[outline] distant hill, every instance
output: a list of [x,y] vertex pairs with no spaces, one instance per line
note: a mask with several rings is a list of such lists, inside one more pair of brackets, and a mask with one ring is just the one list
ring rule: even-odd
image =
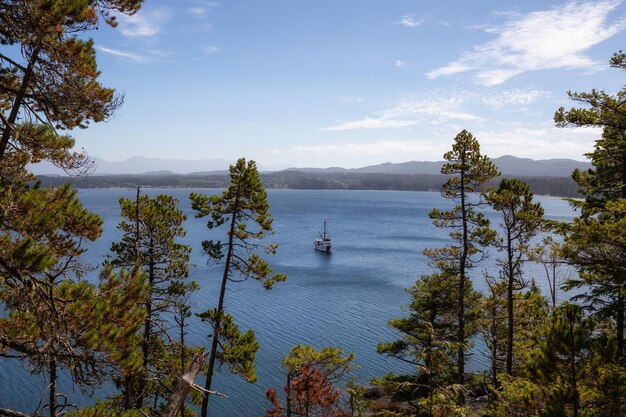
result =
[[[161,175],[187,174],[197,172],[202,172],[227,171],[230,164],[235,162],[217,158],[193,160],[171,159],[136,157],[132,157],[125,160],[116,162],[108,161],[98,158],[94,158],[94,172],[90,175],[115,175],[138,174]],[[51,164],[46,162],[42,162],[29,167],[36,175],[66,175],[63,171]]]
[[[492,159],[504,176],[532,177],[534,176],[569,177],[576,168],[583,170],[591,168],[591,163],[567,159],[558,159],[536,160],[507,155]],[[439,175],[444,161],[410,161],[401,163],[386,163],[358,168],[349,169],[332,167],[333,168],[290,168],[283,171],[297,171],[307,173],[356,173],[418,175],[422,174]]]
[[[132,157],[123,161],[113,162],[95,158],[92,176],[109,175],[151,175],[156,176],[179,175],[191,175],[195,176],[210,175],[219,175],[227,173],[229,165],[235,162],[216,158],[193,160],[169,159],[137,157]],[[492,159],[505,176],[536,176],[569,177],[576,168],[585,170],[591,167],[590,163],[568,159],[558,159],[536,160],[507,155]],[[400,163],[386,163],[358,168],[352,168],[348,169],[340,167],[316,168],[288,168],[278,172],[301,172],[309,174],[362,174],[439,175],[444,161],[411,161]],[[49,163],[43,162],[30,167],[33,172],[38,175],[66,175],[63,171]],[[267,168],[262,165],[258,165],[261,172],[269,172]]]

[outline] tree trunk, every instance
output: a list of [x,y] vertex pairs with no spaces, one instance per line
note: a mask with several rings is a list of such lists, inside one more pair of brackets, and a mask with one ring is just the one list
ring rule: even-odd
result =
[[56,389],[57,377],[56,370],[57,372],[55,360],[51,359],[49,365],[49,375],[50,382],[49,391],[49,413],[50,417],[56,417],[57,404],[56,399]]
[[[463,244],[459,268],[458,303],[458,342],[459,344],[457,352],[457,384],[464,385],[465,380],[464,376],[465,360],[464,354],[465,350],[465,294],[466,266],[469,249],[469,245],[467,211],[465,199],[465,173],[462,169],[461,174],[460,190],[462,218],[463,238]],[[459,397],[460,403],[464,405],[464,395],[461,393]]]
[[176,417],[179,410],[181,410],[184,405],[185,399],[190,392],[194,385],[194,381],[202,365],[206,359],[207,353],[195,357],[181,377],[176,387],[170,396],[167,404],[161,417]]
[[21,105],[28,89],[32,75],[34,71],[34,66],[39,56],[40,49],[36,48],[33,52],[30,58],[21,83],[20,88],[14,100],[13,105],[0,141],[0,166],[2,163],[5,152],[8,146],[9,139],[11,134],[12,126],[17,119]]
[[617,349],[616,356],[618,363],[622,361],[624,357],[624,338],[625,316],[624,312],[625,308],[624,295],[622,290],[618,290],[617,307],[616,327],[617,345]]
[[[223,307],[226,287],[230,270],[230,266],[233,249],[233,239],[236,222],[236,218],[238,214],[239,198],[239,191],[238,189],[231,220],[227,254],[220,290],[220,294],[219,298],[214,331],[208,365],[207,376],[205,383],[205,389],[210,391],[212,382],[217,352],[219,337],[219,330],[221,323],[221,315],[224,309]],[[208,411],[208,402],[209,398],[206,394],[203,398],[201,406],[201,417],[207,417]]]
[[143,373],[142,378],[143,380],[140,389],[141,390],[136,401],[136,408],[140,408],[143,406],[145,398],[145,388],[147,381],[147,375],[148,371],[150,343],[152,323],[152,295],[154,282],[155,278],[154,273],[153,244],[153,240],[151,237],[150,241],[149,256],[148,254],[149,260],[148,283],[149,287],[148,296],[146,302],[146,319],[144,323],[144,332],[142,344],[143,362]]
[[291,417],[292,413],[291,408],[291,379],[292,377],[291,372],[288,372],[287,378],[286,393],[286,417]]
[[578,417],[579,413],[579,394],[577,388],[577,384],[576,365],[575,356],[576,346],[574,330],[574,324],[571,317],[569,321],[570,333],[570,372],[571,384],[574,398],[572,399],[573,417]]
[[491,322],[492,342],[491,357],[492,365],[492,383],[495,388],[499,388],[499,384],[497,376],[497,319],[496,315],[497,313],[497,309],[494,305],[492,312],[492,324]]
[[[185,311],[181,311],[180,332],[180,336],[181,352],[180,356],[181,366],[181,370],[183,369],[185,361],[185,343],[184,339],[185,333],[184,328],[185,330]],[[184,400],[180,407],[180,417],[185,417]]]
[[508,268],[507,303],[507,340],[506,363],[506,373],[512,376],[513,348],[514,319],[513,312],[514,307],[513,302],[514,269],[512,251],[511,232],[509,227],[507,230],[507,256]]

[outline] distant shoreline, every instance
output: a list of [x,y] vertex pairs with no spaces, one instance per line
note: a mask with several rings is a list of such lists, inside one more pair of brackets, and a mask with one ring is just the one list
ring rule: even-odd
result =
[[[419,174],[343,173],[305,173],[297,171],[283,171],[260,175],[266,189],[329,190],[361,190],[384,191],[426,191],[439,192],[446,179],[445,175]],[[53,176],[39,176],[42,186],[58,186],[66,182],[79,189],[98,188],[134,188],[138,186],[150,188],[225,188],[228,183],[228,174],[198,175],[178,175],[131,174],[133,175],[106,175],[73,177]],[[569,177],[533,176],[526,177],[518,176],[506,176],[520,179],[528,183],[533,193],[537,195],[574,198],[579,197],[577,184]],[[496,186],[498,179],[491,184]]]

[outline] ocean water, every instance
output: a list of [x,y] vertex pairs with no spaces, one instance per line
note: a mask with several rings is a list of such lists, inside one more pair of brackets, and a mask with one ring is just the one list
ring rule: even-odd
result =
[[[258,381],[251,385],[224,369],[220,369],[214,379],[214,389],[226,394],[229,398],[211,398],[209,408],[211,417],[263,415],[268,403],[264,395],[269,386],[282,390],[284,380],[279,361],[296,344],[310,344],[316,347],[338,346],[356,354],[353,376],[360,384],[367,384],[372,377],[409,370],[401,362],[375,354],[377,343],[394,339],[396,335],[387,325],[387,320],[407,314],[402,308],[410,299],[404,289],[411,286],[419,276],[430,272],[422,253],[425,248],[442,246],[448,242],[447,231],[433,227],[427,214],[434,207],[446,209],[453,205],[437,193],[412,192],[291,190],[269,190],[268,195],[276,233],[266,241],[279,244],[278,254],[267,257],[275,270],[288,275],[288,280],[267,291],[256,281],[228,284],[225,305],[242,329],[254,329],[260,345],[256,360]],[[192,296],[193,311],[198,313],[216,305],[221,271],[220,266],[209,266],[202,255],[200,243],[203,239],[218,238],[225,232],[208,231],[203,220],[194,218],[188,198],[189,192],[216,193],[220,190],[144,189],[144,193],[151,195],[163,193],[171,194],[180,200],[180,207],[188,214],[186,244],[192,245],[192,277],[202,288]],[[32,412],[46,397],[44,378],[28,373],[28,364],[12,359],[0,359],[0,407]],[[120,220],[118,201],[120,197],[134,198],[135,189],[84,189],[78,194],[85,205],[104,219],[103,237],[90,245],[86,261],[100,266],[112,243],[121,237],[116,227]],[[73,403],[85,405],[115,392],[111,383],[98,387],[93,396],[73,387],[67,375],[61,375],[59,392],[65,392]],[[548,218],[565,221],[574,217],[568,204],[557,197],[535,197],[543,205]],[[187,339],[190,345],[209,346],[209,328],[194,317],[190,322]],[[322,227],[326,218],[334,249],[332,255],[312,251],[312,244]],[[470,356],[468,367],[475,370],[486,369],[486,361],[479,352]],[[541,268],[529,266],[529,270],[541,288],[546,287]],[[475,288],[484,289],[481,267],[472,272]],[[493,268],[493,259],[498,255],[492,251],[491,259],[483,268]],[[197,382],[202,385],[205,379],[201,375]],[[492,211],[487,215],[497,222]]]

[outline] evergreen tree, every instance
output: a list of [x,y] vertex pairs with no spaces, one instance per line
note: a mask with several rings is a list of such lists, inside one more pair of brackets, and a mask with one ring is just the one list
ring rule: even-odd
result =
[[[256,380],[253,370],[254,355],[258,346],[253,332],[240,333],[231,316],[225,313],[224,300],[228,281],[239,281],[251,278],[262,282],[265,289],[270,289],[275,282],[284,281],[287,276],[273,273],[267,262],[256,252],[263,249],[267,254],[276,253],[277,245],[273,244],[265,245],[255,242],[262,240],[273,231],[267,196],[254,161],[247,162],[243,159],[239,159],[236,164],[230,167],[230,186],[220,195],[210,196],[192,193],[190,197],[197,218],[209,217],[207,225],[210,230],[226,224],[227,230],[227,242],[209,240],[202,243],[204,251],[210,259],[217,261],[224,259],[224,265],[217,308],[208,310],[200,316],[209,322],[213,328],[212,341],[205,386],[205,390],[210,390],[216,362],[218,355],[232,367],[241,370],[246,378],[251,381]],[[208,410],[208,397],[204,397],[201,410],[201,417],[206,417]],[[226,336],[228,341],[220,354],[217,349]]]
[[523,289],[527,284],[523,276],[523,264],[528,258],[531,240],[539,232],[544,212],[540,204],[532,201],[533,195],[528,185],[518,179],[505,179],[500,180],[498,188],[488,193],[485,198],[493,208],[502,215],[502,237],[496,240],[497,249],[505,254],[505,258],[497,261],[501,269],[500,276],[506,283],[507,324],[506,341],[506,372],[511,375],[513,367],[513,344],[516,312],[514,310],[514,293]]
[[100,15],[109,25],[116,26],[115,13],[134,14],[139,8],[143,0],[1,0],[0,5],[0,44],[19,46],[20,59],[0,53],[0,136],[0,166],[5,166],[7,159],[22,159],[27,163],[46,159],[66,169],[81,168],[87,161],[84,155],[71,152],[73,141],[69,136],[57,134],[56,129],[63,130],[86,127],[89,123],[105,120],[122,102],[121,98],[115,96],[113,90],[102,86],[99,82],[93,40],[84,38],[83,33],[87,31],[97,29]]
[[172,360],[173,347],[171,342],[172,336],[167,334],[166,315],[173,316],[189,292],[197,288],[195,282],[186,282],[189,272],[189,259],[190,247],[176,241],[186,234],[183,223],[187,218],[177,206],[178,200],[168,195],[159,195],[153,198],[141,194],[138,188],[135,200],[120,199],[122,219],[118,227],[124,233],[121,241],[113,243],[111,249],[114,255],[105,262],[114,267],[130,268],[137,267],[141,268],[145,275],[147,288],[146,297],[142,304],[145,310],[141,350],[143,359],[141,375],[129,385],[134,392],[125,392],[127,400],[133,400],[135,408],[141,408],[149,396],[153,397],[153,403],[158,403],[157,398],[162,386],[162,381],[169,376],[164,371],[172,367],[166,363]]
[[[505,389],[511,379],[507,377],[506,366],[508,322],[507,317],[507,282],[499,279],[487,278],[488,296],[483,299],[482,310],[482,323],[480,331],[488,349],[486,355],[491,363],[491,388],[498,390]],[[530,357],[535,353],[536,335],[542,331],[548,316],[548,303],[538,288],[532,280],[529,287],[525,292],[518,291],[513,294],[513,305],[515,313],[513,349],[515,353],[512,366],[512,375],[524,375],[530,361]],[[500,395],[495,392],[496,397]]]
[[[73,152],[74,140],[61,132],[106,119],[122,103],[112,90],[99,85],[92,40],[84,39],[83,31],[96,28],[101,15],[110,25],[115,25],[114,12],[132,14],[140,8],[141,0],[72,1],[58,0],[1,0],[0,5],[0,45],[15,45],[0,52],[0,205],[0,298],[4,312],[0,329],[0,351],[27,359],[34,371],[48,372],[50,397],[48,406],[51,416],[57,412],[56,376],[57,368],[67,368],[77,384],[83,387],[96,383],[105,367],[100,360],[103,347],[96,344],[94,326],[106,327],[102,318],[113,312],[104,308],[94,287],[79,280],[90,268],[81,259],[85,241],[97,239],[101,231],[101,220],[83,208],[74,191],[67,184],[56,188],[41,188],[36,178],[26,170],[27,164],[47,160],[69,171],[83,172],[89,168],[89,159],[82,153]],[[89,309],[99,313],[90,320],[83,319]],[[105,357],[116,356],[110,352]]]
[[432,210],[429,215],[436,226],[451,229],[450,235],[455,243],[442,248],[428,249],[424,252],[438,268],[446,272],[447,276],[451,277],[451,285],[457,286],[457,318],[458,332],[456,340],[457,346],[457,383],[463,385],[465,381],[465,352],[467,348],[466,316],[467,310],[467,290],[469,286],[469,272],[484,256],[483,249],[494,241],[495,233],[489,227],[489,221],[476,209],[484,203],[479,195],[487,183],[498,175],[498,170],[488,157],[481,154],[479,143],[470,132],[464,130],[455,137],[452,150],[443,155],[447,162],[443,165],[441,173],[450,176],[442,188],[442,196],[455,202],[455,206],[451,211]]
[[[606,304],[598,311],[602,314],[611,316],[614,322],[618,346],[615,358],[624,359],[624,337],[626,297],[626,271],[620,261],[624,256],[624,252],[620,252],[619,236],[614,228],[626,213],[619,209],[620,201],[626,199],[626,87],[613,95],[601,91],[593,90],[588,93],[568,93],[571,99],[587,105],[583,108],[559,109],[554,116],[557,126],[595,126],[603,128],[602,137],[596,141],[595,150],[587,155],[591,160],[593,168],[585,172],[575,171],[573,176],[586,200],[573,204],[581,209],[581,215],[566,234],[564,252],[567,258],[579,268],[581,280],[570,280],[568,286],[573,287],[587,286],[592,289],[591,297],[587,297],[588,306],[593,308],[598,304]],[[626,55],[621,52],[613,55],[609,65],[616,68],[626,69]],[[596,240],[588,240],[585,233],[594,233]],[[611,248],[615,251],[609,254],[603,252],[602,248]]]
[[584,384],[593,379],[599,366],[604,362],[605,358],[600,354],[601,344],[594,336],[595,324],[592,319],[585,317],[581,308],[571,304],[564,304],[555,310],[546,331],[544,340],[540,343],[537,355],[534,360],[530,369],[531,375],[543,385],[543,389],[549,389],[549,397],[547,414],[553,416],[569,416],[578,417],[581,413],[581,394]]
[[[424,407],[427,415],[432,416],[435,403],[435,394],[450,384],[455,371],[457,346],[454,341],[458,333],[457,309],[458,303],[457,288],[450,285],[450,277],[442,273],[422,277],[407,291],[413,298],[408,306],[410,313],[409,317],[390,320],[388,325],[401,333],[402,338],[391,342],[379,343],[377,349],[378,353],[395,358],[416,367],[416,377],[410,378],[386,377],[387,383],[394,392],[402,391],[402,386],[414,387],[407,394],[409,402],[419,409]],[[471,289],[471,284],[469,280],[466,297],[470,314],[465,317],[469,323],[475,324],[479,295]],[[427,399],[421,405],[414,401],[420,398]],[[467,326],[473,330],[476,326]]]
[[569,279],[565,284],[566,288],[585,288],[585,290],[573,298],[583,301],[586,307],[600,318],[610,318],[617,342],[616,359],[623,360],[624,340],[624,296],[626,289],[626,237],[624,233],[626,226],[626,199],[619,199],[606,203],[600,214],[591,218],[577,218],[569,228],[562,251],[565,258],[576,265],[579,273],[577,277]]

